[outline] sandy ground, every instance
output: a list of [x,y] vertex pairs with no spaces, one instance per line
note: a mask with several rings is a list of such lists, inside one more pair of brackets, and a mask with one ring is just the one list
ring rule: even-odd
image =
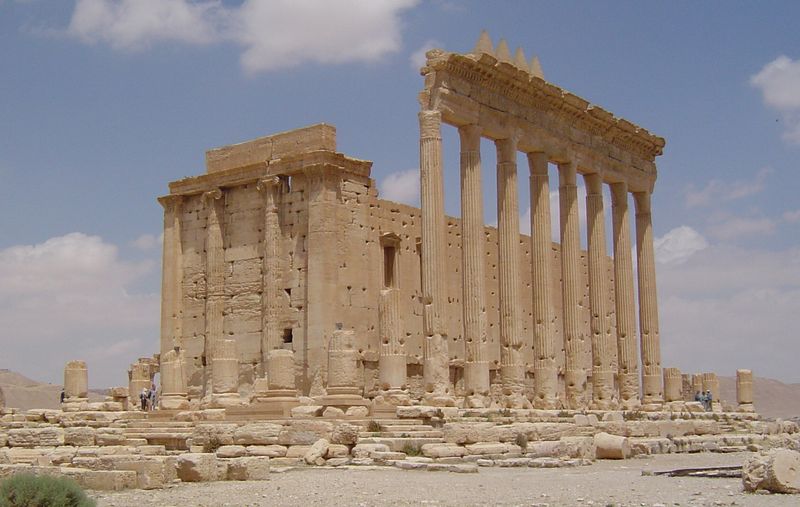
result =
[[497,505],[556,506],[707,506],[728,505],[751,506],[800,506],[800,495],[757,495],[743,493],[740,479],[676,478],[642,475],[643,470],[655,471],[691,467],[742,464],[748,453],[726,454],[663,455],[623,461],[603,461],[585,467],[554,469],[511,468],[481,468],[478,474],[460,474],[444,472],[408,471],[385,467],[368,469],[362,467],[345,469],[306,468],[271,474],[269,482],[224,482],[193,484],[178,484],[163,490],[143,491],[137,490],[112,493],[98,492],[92,495],[101,507],[186,506],[256,506],[275,505],[298,506],[320,505],[399,506],[423,505],[444,506]]

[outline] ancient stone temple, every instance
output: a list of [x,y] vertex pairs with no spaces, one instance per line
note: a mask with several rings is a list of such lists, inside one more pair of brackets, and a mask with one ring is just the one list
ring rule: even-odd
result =
[[[335,127],[321,124],[208,151],[206,173],[170,183],[169,194],[159,199],[164,208],[164,243],[161,356],[168,364],[172,398],[226,406],[268,399],[267,390],[323,398],[345,388],[336,384],[347,378],[347,395],[397,405],[421,401],[428,405],[478,407],[601,409],[659,408],[664,402],[663,379],[670,381],[669,402],[681,398],[680,371],[662,375],[650,202],[657,174],[654,160],[663,150],[665,140],[544,80],[538,59],[529,63],[520,49],[513,58],[504,40],[495,49],[485,33],[471,54],[429,51],[419,100],[421,209],[381,199],[370,176],[372,163],[337,152]],[[448,124],[459,131],[462,218],[447,217],[444,210],[443,157],[441,129]],[[497,228],[483,222],[480,139],[493,140],[497,153]],[[518,153],[526,154],[531,198],[531,237],[520,234]],[[587,252],[581,249],[577,187],[586,185]],[[551,242],[551,212],[560,215],[560,243]],[[611,218],[604,214],[604,186],[611,196]],[[558,189],[558,210],[550,210],[549,194]],[[612,231],[611,257],[606,244],[606,228]],[[550,182],[551,165],[559,181]],[[638,278],[634,282],[634,245]],[[349,371],[328,371],[334,364]]]

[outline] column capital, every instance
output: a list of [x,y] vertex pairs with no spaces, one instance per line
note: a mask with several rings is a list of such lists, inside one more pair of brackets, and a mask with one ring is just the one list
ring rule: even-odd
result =
[[650,214],[651,210],[651,193],[647,192],[634,192],[633,194],[636,211],[636,215],[641,215]]
[[591,195],[602,194],[602,186],[603,182],[601,173],[597,172],[593,173],[589,173],[583,174],[583,178],[586,186],[587,191],[587,195]]
[[274,191],[280,188],[281,184],[281,180],[279,176],[270,176],[259,180],[256,185],[256,189],[261,192],[266,193]]
[[441,138],[441,112],[437,110],[421,110],[418,115],[420,124],[420,138]]
[[612,200],[612,205],[617,205],[621,203],[627,203],[628,194],[628,190],[627,183],[623,181],[624,182],[617,182],[609,184]]
[[202,196],[204,201],[213,201],[221,199],[223,194],[221,188],[215,188],[204,192]]
[[495,142],[497,154],[497,164],[510,163],[516,163],[516,155],[518,142],[520,137],[519,133],[516,133],[511,136],[506,138],[496,140]]
[[529,163],[529,170],[532,175],[548,175],[548,163],[549,159],[547,153],[540,151],[535,152],[528,152],[527,156]]
[[577,178],[577,163],[574,159],[572,160],[558,163],[560,186],[575,186]]
[[179,207],[183,200],[183,196],[178,194],[168,194],[170,195],[162,196],[158,197],[157,200],[162,207],[166,210]]

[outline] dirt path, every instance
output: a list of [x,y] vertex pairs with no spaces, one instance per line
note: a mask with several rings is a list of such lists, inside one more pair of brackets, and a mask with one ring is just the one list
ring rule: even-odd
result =
[[746,459],[747,453],[727,454],[662,455],[623,461],[602,461],[590,466],[561,469],[503,468],[481,468],[478,474],[459,474],[443,472],[407,471],[390,468],[365,469],[361,468],[339,469],[307,468],[272,474],[270,481],[241,483],[225,482],[194,484],[179,484],[163,490],[93,494],[101,507],[187,506],[252,506],[273,505],[300,506],[318,505],[467,506],[477,505],[622,506],[714,506],[718,505],[761,506],[800,506],[800,495],[756,495],[743,493],[740,479],[673,478],[658,476],[642,476],[643,469],[653,471],[687,467],[739,464]]

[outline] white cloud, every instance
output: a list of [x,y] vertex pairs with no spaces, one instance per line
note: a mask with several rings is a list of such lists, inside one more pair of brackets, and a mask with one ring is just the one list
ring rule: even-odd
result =
[[419,205],[420,191],[419,186],[420,182],[419,170],[415,168],[391,173],[382,180],[379,185],[379,194],[381,198],[411,205]]
[[800,222],[800,209],[797,210],[784,212],[782,216],[785,221],[791,223],[796,223]]
[[196,45],[213,43],[232,42],[242,47],[241,64],[246,72],[253,73],[293,67],[309,62],[328,64],[374,61],[401,48],[401,12],[418,4],[418,0],[372,0],[368,2],[357,0],[246,0],[239,6],[226,6],[221,0],[78,0],[67,33],[85,42],[103,42],[116,49],[133,50],[145,48],[160,42],[170,41]]
[[225,10],[219,1],[155,0],[77,0],[67,32],[85,42],[104,42],[116,49],[132,50],[144,48],[161,41],[174,41],[192,44],[206,44],[217,40],[219,36],[219,24],[225,16]]
[[758,218],[752,217],[739,217],[733,216],[716,221],[711,223],[708,229],[709,234],[715,238],[724,241],[729,241],[756,236],[770,235],[774,233],[776,229],[776,223],[771,219],[762,217]]
[[426,41],[420,48],[411,54],[409,60],[412,70],[418,71],[426,64],[426,54],[429,50],[443,46],[440,42],[434,39]]
[[761,90],[764,103],[782,113],[785,131],[783,135],[784,139],[792,143],[800,144],[800,60],[794,60],[784,55],[782,55],[767,64],[756,74],[750,77],[751,85]]
[[163,233],[157,236],[152,234],[143,234],[131,242],[131,245],[140,250],[145,251],[149,251],[161,246],[163,243]]
[[794,337],[796,316],[800,308],[800,247],[773,252],[724,246],[711,246],[698,252],[682,264],[658,264],[658,279],[662,348],[665,366],[677,366],[685,372],[713,371],[730,376],[737,368],[752,368],[756,374],[796,382],[800,381],[794,358],[800,356],[800,343]]
[[120,259],[117,247],[105,242],[100,238],[79,233],[71,233],[34,245],[19,245],[0,250],[0,326],[4,331],[3,358],[6,364],[36,379],[59,382],[65,361],[72,359],[84,359],[88,361],[91,386],[125,385],[126,380],[125,370],[134,357],[151,355],[158,348],[159,293],[135,294],[128,289],[155,271],[159,263],[153,259],[135,263]]
[[762,168],[756,174],[753,180],[737,180],[729,182],[715,179],[710,181],[702,189],[696,190],[692,184],[687,188],[685,198],[685,203],[688,208],[700,206],[707,206],[735,200],[759,193],[764,189],[767,176],[773,172],[770,168]]
[[661,264],[680,264],[685,262],[693,255],[709,246],[705,238],[694,229],[685,225],[672,229],[663,236],[659,237],[654,240],[654,247],[657,262]]

